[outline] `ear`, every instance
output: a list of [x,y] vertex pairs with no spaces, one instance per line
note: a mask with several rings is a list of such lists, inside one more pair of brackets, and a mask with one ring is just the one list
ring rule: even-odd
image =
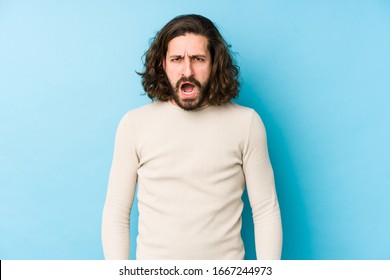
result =
[[166,70],[166,62],[165,55],[162,60],[162,65],[165,72]]

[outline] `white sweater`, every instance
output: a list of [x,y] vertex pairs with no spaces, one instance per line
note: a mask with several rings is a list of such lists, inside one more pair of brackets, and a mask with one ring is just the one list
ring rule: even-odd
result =
[[240,233],[243,204],[241,197],[246,183],[253,214],[257,259],[279,259],[281,255],[282,235],[280,213],[274,182],[273,172],[269,159],[264,126],[259,116],[254,110],[231,103],[220,106],[205,106],[195,111],[186,111],[168,102],[155,102],[129,112],[122,118],[117,131],[113,160],[109,180],[107,195],[103,213],[102,236],[105,259],[129,259],[129,216],[135,194],[136,184],[138,183],[139,226],[138,230],[136,259],[243,259],[244,253],[243,243]]

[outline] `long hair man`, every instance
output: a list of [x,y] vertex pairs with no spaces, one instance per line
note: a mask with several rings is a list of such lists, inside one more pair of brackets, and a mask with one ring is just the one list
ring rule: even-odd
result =
[[243,203],[241,197],[246,186],[253,213],[257,259],[280,259],[282,244],[282,231],[279,205],[275,188],[273,172],[268,154],[265,128],[258,114],[252,109],[231,102],[239,93],[238,68],[234,63],[228,47],[215,25],[208,19],[199,15],[184,15],[175,18],[166,24],[157,34],[146,53],[144,71],[140,73],[144,90],[153,102],[125,114],[118,127],[103,216],[102,235],[104,253],[106,259],[128,259],[130,247],[129,236],[129,217],[138,184],[137,192],[139,215],[136,259],[243,259],[245,254],[241,232]]

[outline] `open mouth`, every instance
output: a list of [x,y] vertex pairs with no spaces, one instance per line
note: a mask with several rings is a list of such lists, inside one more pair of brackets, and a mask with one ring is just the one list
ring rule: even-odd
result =
[[193,95],[194,95],[194,93],[195,85],[191,83],[187,82],[186,82],[181,85],[181,90],[183,94],[189,97]]

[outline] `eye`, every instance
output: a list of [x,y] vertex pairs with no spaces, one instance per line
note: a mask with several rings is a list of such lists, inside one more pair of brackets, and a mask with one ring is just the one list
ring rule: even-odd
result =
[[171,57],[171,62],[179,62],[181,59],[181,57],[173,57],[172,59]]
[[193,58],[195,61],[202,62],[206,60],[202,57],[197,57],[197,56]]

